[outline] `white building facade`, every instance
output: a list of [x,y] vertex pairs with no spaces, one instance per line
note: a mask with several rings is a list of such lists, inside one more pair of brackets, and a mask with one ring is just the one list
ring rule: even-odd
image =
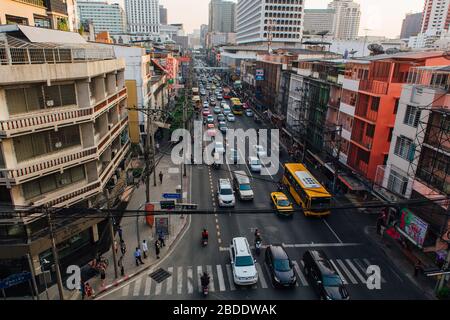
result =
[[333,29],[335,17],[335,9],[305,9],[304,32],[311,34],[316,34],[322,32],[328,31],[327,35],[332,37],[333,33]]
[[332,32],[335,38],[340,39],[346,39],[348,40],[355,39],[358,37],[361,15],[360,5],[352,0],[335,0],[329,4],[327,8],[335,10],[335,18],[333,24],[333,28]]
[[129,33],[136,34],[159,34],[160,30],[160,17],[159,0],[125,0],[125,6],[128,30]]
[[301,43],[301,39],[303,34],[304,8],[304,1],[300,0],[269,0],[264,3],[258,0],[239,0],[237,4],[236,15],[236,20],[237,44],[260,43],[269,41],[274,42],[279,42],[294,46]]
[[119,4],[109,4],[105,1],[106,2],[78,1],[77,0],[78,16],[79,22],[90,21],[94,24],[94,30],[95,34],[105,31],[107,31],[112,34],[119,34],[125,32],[125,15],[124,11]]

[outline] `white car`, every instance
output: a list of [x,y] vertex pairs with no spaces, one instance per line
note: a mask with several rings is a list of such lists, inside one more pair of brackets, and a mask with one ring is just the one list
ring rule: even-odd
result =
[[257,145],[253,148],[255,148],[256,153],[259,158],[263,157],[267,157],[267,155],[266,151],[265,151],[263,146],[259,145]]
[[258,273],[255,265],[255,261],[252,255],[250,247],[248,242],[245,237],[237,237],[232,239],[230,247],[230,256],[234,283],[238,285],[252,285],[258,283]]
[[214,151],[220,154],[223,154],[225,152],[225,148],[224,147],[223,142],[219,141],[216,141],[214,145]]
[[250,167],[251,171],[256,172],[261,172],[261,168],[262,168],[260,160],[256,157],[249,157],[248,159],[248,163]]
[[234,207],[235,205],[235,198],[233,189],[229,180],[230,179],[219,179],[218,185],[218,189],[217,193],[218,197],[218,201],[219,207]]
[[209,107],[209,102],[208,101],[204,101],[203,103],[203,107]]
[[231,108],[227,105],[225,106],[223,106],[223,111],[224,115],[228,116],[231,112]]

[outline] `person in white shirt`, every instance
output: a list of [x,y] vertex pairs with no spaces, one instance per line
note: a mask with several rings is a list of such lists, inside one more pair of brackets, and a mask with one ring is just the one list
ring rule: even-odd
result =
[[145,260],[147,258],[148,246],[146,240],[143,240],[142,243],[142,249],[144,257]]

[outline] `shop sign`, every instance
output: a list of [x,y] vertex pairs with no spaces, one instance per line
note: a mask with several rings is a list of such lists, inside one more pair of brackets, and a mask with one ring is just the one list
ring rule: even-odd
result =
[[255,80],[260,81],[264,80],[264,69],[256,69]]
[[421,219],[412,213],[412,212],[405,208],[401,212],[401,218],[400,222],[399,227],[407,236],[410,240],[416,244],[417,246],[422,247],[426,236],[429,225]]

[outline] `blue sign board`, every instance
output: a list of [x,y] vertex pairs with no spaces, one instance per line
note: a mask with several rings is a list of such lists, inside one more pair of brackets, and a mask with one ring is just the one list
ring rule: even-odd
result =
[[264,80],[264,69],[256,69],[255,80],[260,81]]
[[21,272],[23,273],[19,273],[11,275],[4,279],[0,280],[0,289],[5,289],[19,284],[27,281],[31,279],[31,273],[29,272]]
[[181,199],[181,194],[177,193],[165,193],[161,196],[163,196],[163,198],[168,199]]

